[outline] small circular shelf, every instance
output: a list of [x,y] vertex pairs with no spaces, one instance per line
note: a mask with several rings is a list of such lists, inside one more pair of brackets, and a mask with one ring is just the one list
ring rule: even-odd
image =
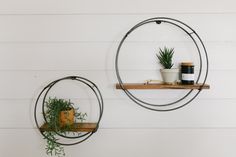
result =
[[[91,81],[85,78],[77,76],[69,76],[54,81],[50,83],[42,90],[38,96],[35,104],[34,113],[34,117],[36,125],[40,132],[46,139],[51,140],[43,133],[46,131],[55,131],[58,136],[58,140],[56,141],[52,141],[58,144],[67,146],[72,145],[78,144],[86,140],[90,137],[98,130],[99,126],[103,113],[103,99],[100,91],[96,85]],[[72,132],[73,132],[73,136],[66,135],[62,134],[59,133],[57,129],[49,129],[47,125],[47,121],[44,107],[46,98],[50,90],[58,83],[65,80],[69,80],[76,81],[85,85],[91,89],[95,96],[97,100],[98,107],[99,113],[98,118],[96,123],[74,123],[72,127],[67,131]],[[43,125],[40,125],[38,120],[37,111],[39,108],[40,104],[40,100],[42,101],[41,106],[42,113],[44,122]]]
[[[196,31],[186,24],[178,20],[172,18],[164,17],[154,17],[156,18],[151,18],[140,22],[130,29],[125,35],[120,42],[117,51],[115,61],[115,65],[116,75],[119,83],[115,85],[117,89],[122,89],[129,98],[134,102],[144,108],[155,111],[170,111],[175,110],[181,108],[185,106],[195,99],[202,90],[203,89],[208,89],[211,87],[205,84],[208,75],[208,71],[209,65],[207,52],[202,40],[196,32]],[[196,48],[198,53],[200,66],[198,75],[196,80],[196,84],[192,85],[172,85],[156,84],[134,83],[124,83],[120,75],[119,66],[119,57],[121,53],[122,47],[128,36],[134,32],[137,29],[142,26],[151,23],[155,23],[157,26],[162,25],[170,25],[179,29],[188,35],[189,39],[193,42]],[[172,102],[161,104],[150,103],[140,99],[130,92],[131,88],[132,90],[141,89],[189,89],[190,91],[180,98]],[[203,61],[206,69],[203,73]],[[197,92],[193,93],[194,90],[198,90]],[[202,83],[198,82],[202,79]]]

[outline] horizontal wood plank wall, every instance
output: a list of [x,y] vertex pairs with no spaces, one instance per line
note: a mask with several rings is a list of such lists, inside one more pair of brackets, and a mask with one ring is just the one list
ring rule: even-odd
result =
[[37,1],[39,0],[23,0],[21,1],[9,0],[1,3],[1,7],[0,10],[4,13],[11,13],[9,14],[18,13],[16,14],[23,13],[28,13],[26,14],[35,13],[51,13],[55,14],[62,13],[87,13],[89,14],[94,13],[96,14],[101,13],[110,14],[114,13],[125,14],[129,13],[138,14],[151,13],[155,14],[164,12],[165,13],[190,13],[194,12],[199,13],[232,13],[236,12],[234,5],[235,4],[234,0],[217,1],[211,0],[204,1],[186,0],[181,0],[174,2],[170,0],[162,1],[151,0],[141,1],[143,0],[134,1],[132,0],[128,2],[125,0],[116,1],[118,0],[103,0],[94,2],[93,0],[82,1],[74,0],[69,1],[71,2],[66,2],[63,0],[52,0],[49,2],[46,0]]
[[[45,143],[35,126],[33,118],[33,107],[37,95],[44,86],[55,79],[69,75],[78,75],[88,78],[98,85],[103,95],[105,104],[104,116],[101,122],[99,131],[87,141],[79,145],[65,148],[68,156],[73,157],[79,156],[88,157],[96,156],[101,157],[129,157],[133,156],[140,157],[144,156],[153,157],[159,156],[166,157],[198,157],[203,156],[226,157],[235,157],[236,133],[236,95],[234,94],[236,75],[235,51],[236,47],[236,9],[234,0],[217,1],[213,0],[181,0],[177,1],[141,0],[136,1],[118,0],[102,0],[98,1],[86,0],[72,0],[68,1],[60,0],[9,0],[0,2],[0,114],[0,156],[13,157],[17,156],[32,157],[40,157],[45,156]],[[203,40],[208,51],[210,62],[210,70],[207,82],[211,87],[209,90],[203,91],[195,101],[180,110],[164,113],[148,111],[135,104],[120,90],[115,89],[116,78],[115,73],[114,61],[118,44],[122,36],[133,26],[146,18],[164,16],[178,19],[186,23],[196,30]],[[122,78],[128,82],[143,82],[148,79],[161,79],[157,71],[157,61],[155,55],[159,45],[174,45],[181,54],[174,59],[179,61],[184,57],[193,57],[186,53],[192,50],[193,46],[189,40],[173,37],[154,42],[152,38],[144,33],[137,31],[137,35],[142,38],[131,37],[125,46],[125,54],[120,62]],[[170,97],[175,98],[184,91],[168,91],[132,91],[138,96],[149,101],[165,101]],[[84,103],[96,103],[95,99],[88,100],[87,95],[81,94],[79,102]],[[71,89],[68,94],[74,100],[77,96],[77,89]],[[90,114],[95,113],[84,104],[82,108]],[[159,34],[165,36],[165,31]],[[129,60],[137,60],[136,62],[130,62]]]

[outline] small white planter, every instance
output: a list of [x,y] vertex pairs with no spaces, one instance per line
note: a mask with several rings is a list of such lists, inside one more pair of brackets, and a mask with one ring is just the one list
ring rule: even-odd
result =
[[169,84],[175,84],[179,79],[179,69],[174,68],[172,69],[160,69],[160,70],[162,77],[164,83]]

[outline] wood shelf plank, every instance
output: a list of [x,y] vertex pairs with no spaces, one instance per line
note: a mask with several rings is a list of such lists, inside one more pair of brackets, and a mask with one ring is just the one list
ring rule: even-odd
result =
[[[75,123],[71,128],[71,129],[67,131],[74,132],[91,132],[96,131],[97,125],[97,123]],[[47,123],[45,123],[40,127],[40,131],[55,131],[55,129],[49,129]]]
[[[138,83],[125,83],[123,85],[125,90],[126,89],[199,89],[197,90],[204,89],[210,89],[210,86],[206,84],[203,85],[203,84],[186,85],[178,84],[171,85],[169,84],[154,84]],[[122,89],[120,85],[117,82],[116,87],[116,89]]]

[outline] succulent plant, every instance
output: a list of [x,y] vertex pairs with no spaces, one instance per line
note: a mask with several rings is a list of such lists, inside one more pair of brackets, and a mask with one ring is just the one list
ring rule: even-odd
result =
[[174,64],[173,65],[172,60],[174,52],[174,48],[170,48],[164,47],[164,49],[159,48],[159,54],[156,54],[157,58],[158,58],[160,63],[164,68],[165,69],[171,69]]

